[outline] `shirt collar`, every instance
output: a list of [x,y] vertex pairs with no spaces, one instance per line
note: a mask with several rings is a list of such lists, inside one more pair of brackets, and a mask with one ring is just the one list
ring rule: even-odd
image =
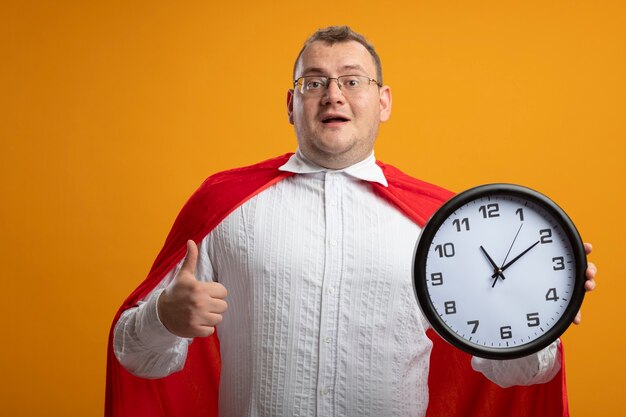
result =
[[389,186],[381,168],[376,163],[375,157],[373,152],[365,159],[351,166],[338,170],[329,169],[319,166],[306,158],[298,148],[285,164],[278,168],[279,170],[301,174],[324,172],[342,172],[357,179],[372,182],[376,182],[386,187]]

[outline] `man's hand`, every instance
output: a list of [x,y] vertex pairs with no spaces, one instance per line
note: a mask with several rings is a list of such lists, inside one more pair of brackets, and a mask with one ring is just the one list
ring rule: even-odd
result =
[[158,311],[159,317],[164,326],[173,334],[182,337],[192,338],[197,337],[205,337],[214,333],[216,327],[222,320],[222,315],[227,309],[227,304],[225,300],[227,293],[226,289],[222,284],[214,282],[201,282],[197,280],[195,273],[198,255],[198,249],[194,241],[190,240],[187,243],[187,253],[180,271],[169,285],[161,294],[158,301]]
[[[593,291],[596,287],[595,277],[597,272],[597,268],[594,263],[588,262],[588,266],[586,272],[586,276],[587,280],[585,284],[585,291]],[[584,243],[585,251],[588,256],[592,251],[592,245],[589,243]],[[579,311],[576,316],[574,320],[574,324],[580,324],[581,320],[581,312]]]

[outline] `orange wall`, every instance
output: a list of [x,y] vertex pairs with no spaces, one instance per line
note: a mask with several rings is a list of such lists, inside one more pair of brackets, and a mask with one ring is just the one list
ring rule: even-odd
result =
[[251,163],[295,148],[294,134],[285,114],[285,91],[290,86],[292,62],[305,38],[318,27],[346,23],[371,38],[383,59],[385,78],[395,94],[393,117],[381,130],[376,155],[416,176],[458,191],[484,182],[508,181],[529,185],[551,196],[573,217],[585,239],[596,244],[592,260],[600,266],[599,289],[585,301],[583,325],[570,328],[565,336],[572,415],[577,416],[622,416],[625,366],[621,348],[626,342],[620,309],[626,286],[620,263],[625,251],[623,236],[626,81],[626,8],[621,1],[410,1],[389,3],[365,0],[350,4],[334,3],[190,1],[0,1],[0,255],[3,266],[0,314],[2,321],[0,414],[10,416],[101,416],[103,403],[106,338],[115,309],[146,273],[181,205],[204,177],[221,169]]

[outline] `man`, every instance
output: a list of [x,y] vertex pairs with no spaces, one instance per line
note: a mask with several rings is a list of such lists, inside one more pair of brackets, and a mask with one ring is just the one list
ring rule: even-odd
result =
[[[373,149],[379,125],[390,117],[392,100],[390,87],[383,85],[380,59],[369,42],[346,27],[332,27],[318,31],[306,42],[294,66],[294,89],[287,94],[287,111],[298,141],[298,152],[250,167],[222,173],[210,178],[186,204],[146,282],[129,298],[116,318],[113,341],[115,358],[110,357],[107,405],[108,415],[187,415],[215,415],[219,401],[219,416],[424,416],[428,405],[431,340],[425,335],[429,325],[422,316],[413,296],[411,277],[412,254],[421,226],[432,212],[452,194],[442,189],[410,178],[387,165],[374,161]],[[473,360],[473,367],[501,386],[538,384],[552,380],[562,367],[558,341],[539,353],[513,361]],[[588,289],[594,289],[595,266],[590,263]],[[469,415],[461,406],[449,406],[459,415]],[[134,398],[141,406],[127,406]],[[117,360],[134,376],[119,367]],[[219,347],[214,331],[219,330]],[[141,378],[162,378],[154,382]]]

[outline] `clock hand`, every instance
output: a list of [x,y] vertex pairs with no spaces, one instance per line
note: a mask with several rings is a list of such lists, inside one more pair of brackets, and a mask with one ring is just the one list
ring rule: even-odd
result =
[[497,281],[497,278],[499,274],[503,279],[504,280],[505,279],[503,274],[501,273],[504,269],[504,265],[506,262],[510,253],[519,234],[524,223],[521,223],[510,246],[504,259],[502,263],[502,267],[494,269],[494,273],[491,278],[494,278],[494,282],[492,284],[492,288],[494,288]]
[[[504,259],[502,263],[502,265],[503,267],[506,262],[514,244],[524,223],[521,223],[515,236]],[[502,266],[501,269],[503,269]]]
[[[505,270],[520,258],[533,248],[538,244],[541,242],[539,240],[533,244],[513,259],[510,261],[500,269],[501,272]],[[492,274],[492,278],[496,278],[498,274],[496,273]]]
[[505,280],[505,278],[501,270],[489,255],[483,247],[481,244],[480,248],[486,256],[491,265],[493,266],[494,270],[494,275],[491,277],[495,279],[494,280],[492,284],[492,288],[494,288],[499,276],[504,280]]
[[494,274],[496,275],[496,279],[497,281],[497,276],[501,276],[504,281],[505,278],[501,269],[500,269],[487,252],[481,244],[480,248],[494,269]]

